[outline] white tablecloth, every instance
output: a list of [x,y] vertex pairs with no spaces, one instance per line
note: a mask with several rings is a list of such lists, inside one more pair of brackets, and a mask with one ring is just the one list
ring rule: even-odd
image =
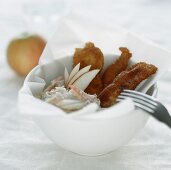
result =
[[[16,0],[15,2],[7,0],[6,3],[1,2],[0,11],[0,35],[1,39],[0,46],[0,115],[0,169],[5,170],[20,169],[25,170],[29,169],[36,170],[40,169],[43,170],[90,170],[111,170],[115,169],[120,170],[171,170],[171,131],[164,125],[151,118],[144,129],[127,145],[112,153],[98,157],[84,157],[71,153],[60,148],[47,139],[47,138],[35,124],[31,119],[22,117],[18,114],[17,105],[17,94],[24,80],[13,73],[8,66],[5,60],[5,48],[7,43],[15,34],[28,29],[24,24],[22,14],[24,13],[23,8],[23,1]],[[170,20],[171,16],[171,2],[168,0],[161,1],[157,0],[126,0],[121,0],[92,1],[78,1],[76,0],[72,1],[64,1],[66,12],[73,10],[77,15],[81,15],[93,18],[99,21],[114,23],[119,24],[130,30],[145,36],[170,49],[171,49],[171,24]],[[158,97],[168,108],[170,111],[171,95],[171,73],[169,70],[164,77],[158,82],[159,92]],[[48,37],[53,33],[43,29],[45,37]],[[40,33],[42,28],[36,27],[36,29],[40,28]]]

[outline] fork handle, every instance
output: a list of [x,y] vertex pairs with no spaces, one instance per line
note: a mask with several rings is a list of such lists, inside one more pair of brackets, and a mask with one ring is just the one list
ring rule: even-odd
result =
[[[160,121],[164,123],[169,127],[171,128],[171,115],[170,117],[168,110],[164,107],[160,108],[160,106],[157,111],[157,112],[152,113],[151,115],[158,119]],[[164,111],[168,113],[168,114],[162,114]]]

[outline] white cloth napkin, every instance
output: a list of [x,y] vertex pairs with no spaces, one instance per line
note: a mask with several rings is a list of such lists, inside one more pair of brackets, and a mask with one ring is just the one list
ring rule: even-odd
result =
[[[1,138],[0,143],[0,169],[20,169],[25,170],[29,169],[38,170],[38,169],[45,170],[88,170],[111,170],[115,169],[120,170],[145,170],[143,169],[152,170],[171,170],[171,131],[164,125],[151,118],[145,128],[127,145],[110,154],[98,157],[84,157],[71,153],[60,148],[47,139],[47,138],[34,123],[30,119],[22,117],[16,113],[16,99],[17,95],[16,91],[18,91],[22,84],[22,80],[16,77],[6,68],[1,68],[1,75],[0,79],[1,83],[0,98],[1,99],[0,106],[1,110],[0,129],[0,134]],[[79,25],[75,25],[71,19],[70,22],[78,32],[77,33],[81,38],[76,41],[75,39],[76,35],[70,34],[65,35],[72,42],[68,42],[66,38],[58,45],[61,47],[61,51],[54,51],[53,54],[58,53],[61,57],[67,53],[71,53],[70,49],[74,49],[79,44],[90,40],[87,35],[79,33]],[[171,95],[170,85],[171,83],[171,75],[169,74],[165,77],[157,84],[163,90],[159,94],[160,99],[166,102],[171,101],[169,98],[169,94]],[[105,45],[105,39],[104,42],[99,41],[96,45],[100,47],[103,46],[103,52],[113,51],[115,43],[111,46]],[[85,29],[89,26],[89,21],[87,21]],[[106,36],[110,39],[110,35],[104,35],[104,40]],[[41,62],[48,62],[42,58]],[[61,29],[67,29],[67,25]],[[72,47],[68,46],[71,44],[73,45]],[[9,75],[8,77],[4,75]],[[103,45],[99,43],[103,43]]]

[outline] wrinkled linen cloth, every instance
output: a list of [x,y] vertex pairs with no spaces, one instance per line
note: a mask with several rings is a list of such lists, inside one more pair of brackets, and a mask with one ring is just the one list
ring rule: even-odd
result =
[[[39,128],[31,119],[23,117],[18,113],[17,106],[17,99],[18,91],[21,87],[23,83],[23,79],[14,74],[7,65],[7,62],[0,62],[0,170],[19,170],[17,169],[25,170],[101,170],[111,170],[115,169],[120,170],[171,170],[171,130],[164,125],[158,122],[154,119],[150,118],[146,126],[132,141],[114,152],[102,156],[94,157],[90,157],[80,156],[62,149],[53,143],[43,134]],[[163,102],[171,113],[171,71],[168,71],[158,83],[158,99]],[[145,14],[145,18],[142,17],[140,13],[134,15],[130,12],[123,22],[126,26],[135,22],[135,18],[139,16],[141,19],[141,23],[134,24],[135,27],[130,30],[136,30],[141,26],[145,28],[144,24],[148,25],[150,31],[154,30],[159,31],[160,29],[155,27],[157,22],[161,22],[161,20],[150,20]],[[129,1],[135,3],[132,7],[136,13],[141,6],[141,12],[146,12],[153,15],[159,7],[161,9],[160,13],[165,12],[166,15],[168,11],[167,9],[170,4],[165,0],[166,5],[164,6],[157,1],[158,8],[152,5],[154,1],[151,0],[147,1],[139,1],[138,5],[135,1]],[[171,31],[171,23],[164,34],[162,31],[157,37],[155,33],[151,34],[152,39],[164,44],[164,46],[169,47],[169,42],[162,37],[166,34],[167,38],[171,36],[170,28]],[[130,3],[125,3],[121,6],[119,6],[119,1],[116,1],[116,6],[122,7],[121,10],[125,9],[125,12]],[[113,15],[119,15],[116,10]],[[143,31],[148,34],[148,28]],[[154,22],[154,28],[152,23],[149,27],[150,22]],[[152,12],[149,13],[150,7],[152,8]],[[83,11],[78,14],[82,15]],[[158,14],[159,19],[162,17]],[[112,7],[108,12],[112,11]],[[162,21],[164,25],[166,21]]]

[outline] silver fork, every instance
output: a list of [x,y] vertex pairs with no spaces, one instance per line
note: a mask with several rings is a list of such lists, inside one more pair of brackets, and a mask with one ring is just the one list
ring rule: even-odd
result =
[[143,93],[137,91],[131,90],[125,90],[118,96],[117,101],[121,101],[125,99],[130,98],[132,99],[136,107],[141,109],[145,111],[154,117],[158,120],[164,123],[170,127],[171,129],[171,116],[170,116],[168,111],[163,104],[156,100],[155,98]]

